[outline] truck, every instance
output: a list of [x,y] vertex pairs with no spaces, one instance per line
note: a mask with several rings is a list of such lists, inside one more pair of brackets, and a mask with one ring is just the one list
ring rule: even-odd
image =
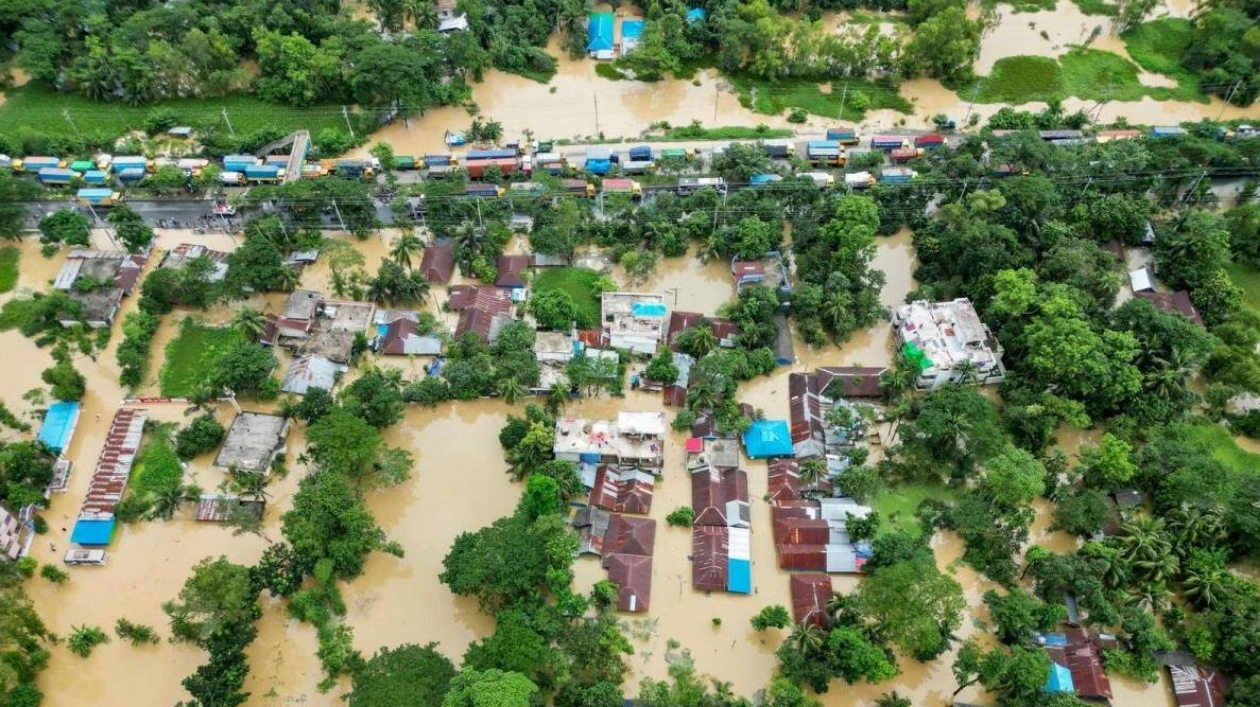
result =
[[259,160],[253,155],[228,155],[223,158],[223,167],[225,171],[236,172],[244,172],[248,166],[259,164]]
[[939,134],[927,134],[923,135],[919,135],[914,138],[914,147],[924,149],[933,150],[944,146],[945,142],[944,136]]
[[871,137],[871,145],[872,149],[881,150],[886,152],[895,149],[905,147],[909,147],[909,143],[903,136],[885,135],[876,135]]
[[553,175],[558,175],[563,169],[565,165],[564,157],[560,154],[555,152],[536,152],[533,156],[535,169],[545,171]]
[[395,156],[395,168],[401,171],[410,171],[415,169],[417,164],[417,157],[406,155]]
[[[182,158],[177,161],[175,166],[183,171],[189,176],[198,176],[205,167],[209,164],[208,160],[200,158]],[[280,166],[284,166],[283,162]]]
[[116,175],[120,183],[125,184],[134,184],[143,181],[147,175],[146,169],[139,167],[129,167],[116,171]]
[[60,168],[46,167],[40,169],[37,174],[37,179],[45,185],[52,186],[58,186],[69,185],[76,175],[72,170]]
[[499,159],[469,160],[464,165],[465,170],[470,178],[475,179],[480,179],[484,177],[487,170],[492,166],[498,167],[501,175],[506,176],[513,174],[517,171],[517,162],[515,158],[501,158]]
[[275,165],[261,164],[247,166],[244,172],[245,177],[247,181],[256,182],[278,182],[283,180],[285,174],[285,170]]
[[879,178],[879,183],[896,184],[903,184],[908,183],[916,176],[916,172],[912,169],[905,167],[886,167],[881,170]]
[[561,181],[561,188],[563,192],[567,194],[591,197],[595,195],[595,187],[592,183],[579,179],[566,179]]
[[150,161],[146,158],[142,156],[120,156],[112,158],[112,166],[116,173],[128,169],[137,168],[147,172],[150,168]]
[[263,160],[263,164],[276,166],[279,167],[287,166],[289,159],[288,155],[267,155]]
[[892,149],[889,154],[892,162],[898,164],[908,162],[920,157],[925,153],[923,149],[908,147]]
[[327,176],[327,171],[323,165],[317,162],[309,162],[302,165],[302,178],[321,178]]
[[64,558],[64,562],[69,565],[105,565],[107,558],[107,551],[95,549],[71,548],[67,552]]
[[465,186],[464,195],[481,198],[497,198],[504,195],[504,191],[502,187],[494,184],[469,184]]
[[516,182],[509,185],[507,192],[513,196],[543,196],[546,192],[546,186],[539,182]]
[[800,178],[806,178],[812,180],[817,187],[821,189],[828,189],[834,187],[835,181],[834,176],[826,172],[808,172],[797,175]]
[[768,157],[779,159],[787,159],[795,155],[795,146],[791,141],[787,140],[775,139],[777,140],[766,140],[761,143],[763,150]]
[[111,207],[121,200],[121,194],[108,188],[85,188],[77,190],[77,198],[80,203],[86,206],[101,207]]
[[373,178],[376,166],[371,159],[362,158],[364,159],[345,159],[337,161],[335,169],[337,177],[352,179],[369,180]]
[[525,178],[529,178],[533,174],[534,164],[532,156],[528,155],[522,155],[519,159],[519,167],[522,174]]
[[57,157],[41,156],[34,156],[12,161],[12,169],[16,172],[29,172],[38,174],[40,170],[47,168],[58,169],[64,167],[64,161]]
[[517,150],[508,148],[492,148],[488,149],[477,149],[468,151],[465,155],[465,161],[483,160],[514,159],[518,156]]
[[622,166],[623,172],[630,175],[637,175],[648,174],[654,172],[656,165],[654,161],[648,160],[632,160],[625,162]]
[[680,178],[677,183],[675,190],[678,195],[686,196],[705,188],[713,188],[718,192],[724,194],[727,192],[727,185],[724,179],[719,177],[700,177],[696,178]]
[[826,132],[826,139],[840,142],[843,145],[854,145],[858,144],[860,140],[860,136],[856,127],[850,126],[840,125],[829,127]]
[[83,174],[90,170],[97,168],[93,161],[89,160],[76,160],[71,163],[69,168],[78,174]]
[[1186,129],[1176,126],[1155,126],[1150,129],[1149,133],[1149,137],[1162,139],[1183,136],[1187,134]]
[[95,170],[89,170],[83,174],[84,182],[90,185],[103,185],[108,182],[109,176],[105,171]]
[[765,186],[782,181],[783,177],[777,174],[764,173],[752,175],[749,182],[750,186],[757,187]]
[[651,161],[653,157],[652,147],[648,146],[634,146],[629,149],[628,154],[629,161]]
[[844,154],[839,141],[831,140],[811,141],[807,143],[807,156],[809,161],[814,164],[841,166],[845,163]]
[[602,175],[606,174],[610,171],[612,163],[612,156],[610,151],[604,148],[595,148],[588,151],[585,156],[584,165],[584,170],[593,174],[598,175]]
[[693,149],[689,148],[663,148],[660,154],[661,159],[689,160],[693,159],[695,154]]
[[451,154],[428,154],[423,156],[422,160],[424,167],[429,168],[447,166],[454,166],[458,164],[457,158]]
[[1083,139],[1083,131],[1077,130],[1061,129],[1063,130],[1043,130],[1038,132],[1039,137],[1045,141],[1055,143],[1066,140],[1079,141]]
[[245,184],[245,177],[243,173],[234,171],[225,171],[220,173],[220,183],[226,186],[237,186]]
[[602,188],[602,194],[626,194],[635,199],[642,198],[642,188],[639,182],[631,179],[621,178],[603,179]]
[[862,171],[848,174],[844,177],[846,186],[854,190],[866,189],[876,184],[876,179],[869,171]]

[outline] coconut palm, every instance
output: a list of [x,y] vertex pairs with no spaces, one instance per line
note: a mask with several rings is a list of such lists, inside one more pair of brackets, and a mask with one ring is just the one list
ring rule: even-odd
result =
[[875,707],[912,707],[912,703],[910,699],[902,697],[895,691],[883,694],[875,700]]
[[959,382],[963,384],[973,384],[977,382],[979,377],[979,369],[975,362],[970,359],[964,359],[953,366],[953,372]]
[[1145,517],[1120,525],[1123,535],[1119,540],[1122,557],[1131,563],[1156,561],[1162,556],[1172,554],[1171,544],[1165,534],[1165,522],[1162,518]]
[[707,263],[711,260],[722,258],[722,240],[716,230],[700,243],[697,254],[702,263]]
[[295,269],[291,267],[283,267],[280,270],[275,283],[275,288],[280,291],[287,292],[291,292],[296,289],[300,282],[300,273]]
[[390,257],[396,262],[410,270],[413,266],[413,258],[423,250],[424,244],[418,237],[410,233],[406,233],[399,237],[394,243],[390,252]]
[[1222,517],[1218,508],[1205,509],[1191,507],[1174,510],[1168,517],[1168,533],[1173,538],[1176,551],[1184,557],[1194,548],[1209,548],[1219,545],[1224,539],[1225,531]]
[[524,386],[514,377],[509,377],[499,381],[497,388],[497,392],[502,399],[510,405],[516,405],[528,392]]
[[819,482],[826,478],[828,471],[826,461],[815,457],[807,459],[799,465],[798,477],[802,487],[812,488],[817,486]]
[[1180,560],[1176,554],[1169,552],[1153,558],[1133,561],[1133,566],[1135,573],[1142,578],[1146,584],[1168,584],[1180,571]]
[[243,499],[255,502],[264,502],[271,495],[266,491],[270,480],[270,476],[264,473],[248,472],[242,471],[233,467],[229,467],[229,487]]
[[201,488],[195,485],[180,485],[165,488],[155,494],[153,498],[153,503],[148,514],[150,519],[171,520],[184,504],[196,502],[200,497],[202,492]]
[[565,408],[568,398],[569,392],[563,383],[558,382],[553,384],[548,392],[546,400],[546,408],[549,413],[554,416]]
[[807,657],[817,656],[822,649],[825,642],[825,637],[822,631],[818,626],[811,624],[797,624],[787,638],[787,642],[800,654]]
[[709,381],[700,381],[689,389],[687,393],[687,399],[688,407],[694,411],[708,411],[713,409],[718,403],[718,397],[717,392]]
[[711,326],[706,323],[695,327],[681,334],[678,344],[679,349],[699,360],[718,347],[719,342]]
[[438,29],[438,18],[436,4],[430,0],[407,0],[404,4],[404,12],[412,21],[416,29]]
[[819,314],[823,322],[829,326],[833,331],[845,331],[849,329],[849,323],[853,306],[851,299],[846,291],[832,291],[824,300],[820,309]]
[[250,340],[256,340],[261,337],[267,327],[267,318],[260,310],[247,307],[239,310],[233,315],[233,326]]
[[1145,608],[1153,612],[1161,611],[1169,607],[1169,590],[1165,584],[1157,582],[1144,582],[1126,591],[1123,596],[1126,603]]

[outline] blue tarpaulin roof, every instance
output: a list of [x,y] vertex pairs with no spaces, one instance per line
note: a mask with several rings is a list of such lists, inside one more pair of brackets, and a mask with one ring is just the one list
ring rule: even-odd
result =
[[667,312],[667,308],[664,304],[644,302],[640,302],[632,304],[632,314],[636,317],[664,317]]
[[62,451],[69,443],[80,407],[78,402],[62,402],[51,404],[38,434],[38,439],[56,452]]
[[744,434],[744,441],[746,452],[750,458],[758,459],[781,456],[792,456],[794,451],[788,424],[785,420],[759,420],[753,422]]
[[732,593],[748,594],[752,594],[751,575],[751,564],[749,560],[743,559],[728,559],[728,591]]
[[693,23],[705,19],[707,15],[705,8],[690,8],[686,14],[686,19],[688,23]]
[[589,18],[588,29],[588,43],[587,52],[608,51],[613,50],[613,36],[614,18],[612,13],[592,13]]
[[636,39],[640,38],[643,32],[645,24],[644,20],[638,19],[632,20],[628,19],[622,21],[622,34],[623,40],[630,39]]
[[1051,670],[1044,692],[1058,692],[1075,693],[1072,677],[1069,669],[1057,663],[1052,662]]
[[71,542],[85,546],[102,546],[110,543],[116,522],[115,520],[90,520],[82,519],[76,521],[71,537]]

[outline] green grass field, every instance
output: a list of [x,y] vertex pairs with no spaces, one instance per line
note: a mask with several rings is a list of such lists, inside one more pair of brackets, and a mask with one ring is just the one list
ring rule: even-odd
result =
[[1180,426],[1192,441],[1202,444],[1211,450],[1211,456],[1217,461],[1237,472],[1249,475],[1254,474],[1256,469],[1260,467],[1260,455],[1245,450],[1238,446],[1229,430],[1218,424],[1188,424]]
[[235,94],[219,98],[169,101],[138,107],[117,103],[96,102],[76,94],[57,92],[45,86],[31,84],[7,92],[7,100],[0,108],[0,134],[17,135],[24,131],[54,136],[72,136],[77,134],[117,136],[134,129],[139,129],[148,115],[155,109],[168,108],[174,111],[180,123],[203,129],[227,129],[222,113],[225,108],[233,129],[239,134],[249,134],[273,126],[288,131],[304,128],[316,135],[327,127],[346,128],[340,108],[330,107],[300,109],[266,102],[248,95]]
[[1008,103],[1017,104],[1042,100],[1062,94],[1066,87],[1062,70],[1057,61],[1051,58],[1032,56],[1016,56],[1000,59],[995,63],[991,74],[982,81],[977,100],[987,103]]
[[166,489],[179,486],[182,482],[184,472],[169,436],[171,432],[170,425],[157,425],[153,431],[146,435],[147,441],[138,458],[135,471],[132,476],[131,492],[141,497],[155,494]]
[[185,397],[193,394],[214,368],[217,359],[240,340],[240,333],[233,329],[209,327],[188,318],[181,322],[179,335],[167,346],[165,359],[160,375],[160,387],[162,396]]
[[1107,16],[1115,16],[1118,11],[1118,5],[1101,0],[1072,0],[1085,15]]
[[1148,97],[1159,100],[1206,101],[1199,91],[1197,81],[1187,75],[1173,76],[1180,81],[1176,88],[1145,86],[1139,80],[1140,66],[1116,53],[1087,48],[1075,47],[1057,61],[1048,57],[1026,56],[1007,57],[996,61],[991,74],[982,82],[979,100],[990,103],[1019,103],[1076,97],[1087,100],[1133,101]]
[[577,307],[578,328],[594,328],[599,326],[600,316],[600,304],[596,286],[601,277],[599,273],[587,268],[566,267],[542,269],[532,284],[534,291],[559,290],[568,293]]
[[1226,266],[1226,270],[1230,277],[1242,290],[1245,305],[1260,313],[1260,269],[1239,262],[1235,262]]
[[1136,63],[1146,71],[1165,75],[1177,80],[1181,89],[1192,89],[1198,94],[1199,77],[1183,67],[1180,61],[1193,41],[1194,29],[1191,20],[1179,18],[1161,18],[1140,25],[1121,35],[1129,54]]
[[880,492],[871,500],[870,505],[882,518],[882,532],[888,532],[897,529],[901,529],[913,537],[918,537],[922,534],[919,523],[915,516],[915,511],[922,501],[929,498],[945,501],[954,501],[956,492],[944,485],[923,485],[915,484],[891,487]]
[[21,251],[15,246],[5,246],[0,249],[0,293],[9,292],[16,286],[19,273],[18,265]]
[[[830,92],[824,92],[820,83],[802,80],[773,82],[745,77],[732,77],[731,82],[738,92],[740,104],[762,114],[779,115],[793,108],[799,108],[809,113],[829,118],[855,121],[863,119],[868,110],[891,109],[910,114],[914,107],[894,89],[865,81],[853,80],[833,83]],[[842,98],[844,114],[840,116]]]

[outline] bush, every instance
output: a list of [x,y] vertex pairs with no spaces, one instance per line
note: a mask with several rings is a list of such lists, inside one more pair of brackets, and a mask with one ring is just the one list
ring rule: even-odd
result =
[[121,371],[119,380],[122,385],[133,388],[141,385],[148,362],[152,340],[160,322],[158,317],[150,313],[139,311],[128,314],[124,319],[123,330],[125,338],[119,346],[116,355]]
[[180,430],[176,436],[176,452],[180,459],[189,460],[201,454],[216,449],[226,435],[226,429],[210,414],[206,413],[196,419],[186,427]]
[[21,575],[26,578],[32,578],[38,566],[37,560],[28,556],[26,556],[19,559],[16,564],[16,568]]
[[320,131],[316,139],[316,145],[322,157],[333,157],[344,153],[354,146],[354,140],[344,131],[334,128],[326,128]]
[[93,626],[74,626],[68,642],[68,647],[71,652],[83,658],[89,657],[93,649],[98,645],[109,643],[111,639],[101,628]]
[[161,641],[155,629],[146,625],[133,623],[124,618],[118,618],[114,629],[120,639],[129,641],[134,647],[146,644],[156,644]]
[[787,117],[787,122],[797,124],[802,124],[806,122],[808,118],[808,112],[799,108],[797,108],[790,111]]
[[773,605],[764,608],[757,614],[751,618],[751,624],[754,630],[763,631],[769,628],[777,628],[781,629],[787,627],[791,622],[791,618],[787,609],[780,605]]
[[178,124],[178,117],[172,109],[168,108],[155,108],[146,117],[143,124],[144,129],[146,133],[152,136],[162,133],[174,127]]
[[8,707],[39,707],[42,702],[43,697],[43,693],[33,685],[27,684],[21,684],[12,688],[7,695],[7,703]]
[[433,408],[443,402],[450,400],[451,396],[450,386],[446,381],[440,378],[431,377],[409,383],[402,391],[403,401],[410,403],[416,403],[428,408]]
[[673,511],[667,515],[666,520],[667,524],[674,527],[681,527],[688,528],[692,527],[695,517],[695,512],[691,507],[683,506]]
[[40,568],[40,573],[43,578],[58,585],[64,584],[70,578],[68,573],[51,564],[45,564]]

